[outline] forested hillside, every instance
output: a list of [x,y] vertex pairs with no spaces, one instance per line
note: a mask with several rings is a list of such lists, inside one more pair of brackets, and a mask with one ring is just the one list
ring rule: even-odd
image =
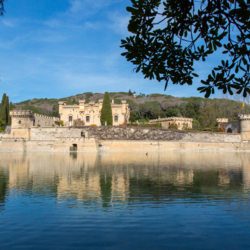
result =
[[[121,103],[121,100],[125,99],[129,104],[131,111],[130,121],[132,122],[158,118],[159,117],[167,117],[180,116],[194,118],[193,126],[197,129],[212,127],[215,125],[216,118],[224,117],[229,118],[229,121],[236,121],[239,113],[244,112],[241,108],[242,106],[242,102],[238,100],[232,100],[227,98],[217,99],[208,99],[197,97],[180,98],[162,94],[149,94],[151,95],[139,94],[135,99],[133,96],[131,91],[127,92],[111,92],[110,96],[114,101],[116,103]],[[104,94],[98,93],[87,92],[85,93],[59,99],[33,99],[14,104],[14,109],[32,110],[33,112],[50,116],[59,116],[58,111],[58,101],[65,101],[69,104],[78,104],[80,99],[85,99],[87,103],[90,101],[98,102],[99,99],[103,99]],[[249,105],[245,104],[245,112],[250,113]]]

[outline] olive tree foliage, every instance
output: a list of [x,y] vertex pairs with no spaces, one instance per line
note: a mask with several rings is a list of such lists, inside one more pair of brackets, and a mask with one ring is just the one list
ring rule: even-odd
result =
[[0,16],[2,16],[4,12],[4,0],[0,0]]
[[122,54],[129,61],[136,65],[136,72],[141,71],[146,78],[152,79],[156,78],[159,81],[164,81],[166,90],[169,83],[184,85],[185,84],[192,85],[194,77],[198,77],[193,67],[195,61],[204,61],[212,54],[216,51],[224,54],[225,60],[222,60],[220,65],[214,67],[212,71],[208,76],[206,80],[201,80],[202,85],[198,89],[200,92],[204,92],[206,98],[215,93],[215,89],[219,89],[226,93],[233,95],[233,90],[245,97],[250,93],[250,75],[249,71],[250,67],[250,0],[201,0],[200,2],[192,0],[131,0],[133,7],[127,7],[127,11],[131,13],[131,18],[128,25],[128,30],[134,34],[121,41],[121,47],[126,50]]

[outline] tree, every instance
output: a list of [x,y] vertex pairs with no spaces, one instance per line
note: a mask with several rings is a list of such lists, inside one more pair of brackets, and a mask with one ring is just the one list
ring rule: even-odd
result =
[[206,107],[200,115],[198,119],[199,123],[204,127],[202,128],[213,127],[214,127],[216,123],[216,118],[221,117],[220,112],[212,107]]
[[14,106],[12,102],[10,102],[10,111],[14,109]]
[[3,132],[5,127],[5,121],[4,123],[0,117],[0,132]]
[[169,107],[166,111],[166,116],[169,117],[175,117],[180,116],[180,109],[176,107]]
[[59,117],[59,107],[58,103],[54,103],[52,107],[52,116]]
[[0,16],[2,16],[4,12],[4,0],[0,0]]
[[5,101],[5,105],[6,119],[6,125],[11,125],[11,118],[9,112],[10,108],[9,107],[9,98],[7,95]]
[[131,91],[131,89],[129,89],[128,94],[130,96],[134,95],[133,94]]
[[103,103],[101,111],[101,124],[104,125],[105,125],[105,120],[107,123],[107,125],[111,125],[111,126],[113,125],[113,121],[111,105],[109,93],[107,92],[105,92],[104,97]]
[[1,105],[0,116],[1,120],[6,124],[7,124],[6,121],[7,121],[6,112],[6,95],[4,92],[2,99]]
[[[199,92],[204,92],[206,98],[215,93],[215,89],[219,89],[226,93],[233,95],[233,89],[235,89],[237,94],[242,94],[245,98],[250,92],[250,76],[249,72],[250,68],[250,52],[249,48],[250,30],[250,1],[238,0],[202,0],[199,7],[194,0],[131,0],[133,7],[127,7],[127,11],[131,13],[132,16],[129,22],[128,30],[136,35],[126,37],[126,40],[121,40],[122,46],[127,51],[121,54],[124,56],[136,66],[136,72],[141,71],[145,77],[151,79],[155,78],[159,81],[165,81],[165,90],[170,80],[174,84],[185,84],[192,85],[194,77],[198,77],[193,68],[194,61],[205,61],[207,57],[219,49],[228,59],[222,60],[220,65],[214,68],[208,76],[206,80],[201,80],[203,86],[198,88]],[[159,12],[161,7],[163,7],[163,11]],[[235,29],[233,33],[231,29]]]

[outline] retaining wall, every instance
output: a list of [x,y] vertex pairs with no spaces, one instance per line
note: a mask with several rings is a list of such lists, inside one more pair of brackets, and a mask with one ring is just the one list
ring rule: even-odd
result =
[[30,140],[54,140],[57,138],[69,137],[80,138],[82,134],[86,137],[94,137],[100,140],[153,140],[166,141],[205,142],[237,142],[237,143],[241,142],[241,134],[212,133],[208,132],[181,131],[177,130],[157,129],[151,128],[124,127],[116,127],[109,126],[105,127],[94,127],[72,128],[65,127],[53,128],[54,127],[47,128],[30,128]]

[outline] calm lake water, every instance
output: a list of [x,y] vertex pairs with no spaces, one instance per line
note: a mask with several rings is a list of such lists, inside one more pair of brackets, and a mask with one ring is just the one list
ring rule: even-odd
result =
[[169,153],[151,153],[147,156],[143,153],[36,153],[0,153],[0,249],[143,249],[250,249],[250,153]]

